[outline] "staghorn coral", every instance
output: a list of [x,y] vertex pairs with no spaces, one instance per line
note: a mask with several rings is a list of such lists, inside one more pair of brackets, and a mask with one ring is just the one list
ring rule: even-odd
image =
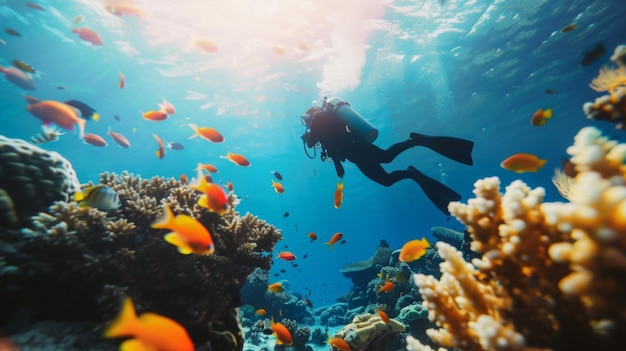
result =
[[494,177],[476,181],[474,193],[476,198],[468,200],[467,204],[456,202],[449,205],[450,212],[467,226],[473,240],[472,248],[482,254],[482,258],[474,260],[475,267],[463,260],[459,252],[445,243],[438,243],[437,247],[445,262],[441,267],[443,275],[439,281],[431,277],[417,274],[414,279],[429,311],[429,317],[441,328],[428,330],[428,334],[443,347],[454,347],[466,350],[527,350],[533,348],[546,348],[559,350],[580,349],[623,350],[626,346],[623,336],[626,331],[626,196],[626,145],[604,138],[596,128],[588,127],[581,130],[568,150],[577,172],[570,190],[570,202],[543,203],[544,188],[532,189],[519,180],[515,181],[501,195],[499,178]]
[[[220,217],[196,205],[197,193],[174,180],[155,177],[148,180],[126,173],[119,176],[105,172],[99,180],[119,193],[122,205],[119,209],[106,212],[95,209],[79,207],[76,203],[57,202],[35,217],[31,229],[1,231],[3,266],[0,282],[0,309],[9,321],[22,308],[28,308],[33,322],[48,319],[63,321],[91,321],[102,325],[118,313],[121,296],[130,295],[136,303],[138,313],[149,311],[173,318],[185,327],[197,346],[229,350],[241,350],[243,339],[236,309],[242,302],[240,290],[250,272],[257,267],[268,269],[271,261],[271,252],[276,242],[281,239],[281,231],[250,214],[242,216],[234,210],[238,200],[234,194],[229,194],[230,212]],[[185,213],[195,217],[211,232],[217,250],[212,256],[182,255],[163,239],[164,231],[152,229],[150,224],[161,214],[161,203],[168,203],[176,214]]]
[[0,190],[3,190],[4,206],[15,214],[7,219],[0,218],[0,227],[14,227],[17,222],[22,225],[27,225],[29,217],[45,209],[55,201],[68,199],[69,194],[79,189],[79,183],[74,170],[69,162],[58,153],[45,150],[20,139],[12,139],[0,135],[0,183]]

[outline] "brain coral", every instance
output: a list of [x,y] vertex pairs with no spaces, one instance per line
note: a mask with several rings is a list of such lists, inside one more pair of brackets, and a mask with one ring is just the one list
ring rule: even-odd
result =
[[[12,139],[0,135],[0,189],[5,196],[2,196],[4,213],[9,207],[7,198],[11,200],[18,220],[23,224],[28,217],[44,210],[55,201],[67,199],[68,195],[78,189],[79,183],[75,173],[70,163],[58,153],[45,150],[20,139]],[[9,227],[17,224],[15,219],[11,220],[0,218],[0,229],[3,225]]]

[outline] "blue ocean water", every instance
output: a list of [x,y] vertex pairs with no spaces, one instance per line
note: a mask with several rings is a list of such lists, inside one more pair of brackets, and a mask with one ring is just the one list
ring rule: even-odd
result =
[[[333,208],[333,196],[338,179],[332,164],[306,157],[300,136],[305,131],[299,116],[323,96],[341,96],[380,130],[376,145],[385,147],[407,138],[410,131],[474,140],[474,166],[462,165],[426,149],[413,148],[384,167],[390,171],[412,165],[456,190],[466,200],[472,196],[473,182],[487,176],[499,176],[505,186],[516,178],[547,189],[547,201],[562,200],[550,180],[578,129],[592,124],[618,139],[624,136],[610,124],[587,120],[581,106],[599,95],[587,86],[617,45],[626,43],[625,10],[621,0],[589,1],[576,0],[416,1],[371,0],[325,1],[201,1],[197,0],[93,1],[37,1],[42,10],[27,6],[26,1],[0,0],[0,66],[9,68],[18,59],[35,68],[36,90],[26,91],[0,78],[0,135],[26,139],[40,131],[41,122],[27,112],[24,94],[46,100],[80,100],[95,108],[102,118],[87,122],[86,132],[102,135],[110,144],[104,148],[85,144],[76,133],[66,132],[59,141],[41,145],[60,153],[73,163],[81,182],[97,181],[100,173],[129,171],[144,178],[194,176],[197,163],[212,163],[220,169],[212,178],[219,183],[233,182],[236,194],[243,199],[236,211],[252,213],[282,229],[284,238],[276,248],[295,253],[297,266],[277,259],[272,268],[271,278],[287,280],[292,291],[308,294],[316,306],[330,304],[350,289],[350,283],[338,270],[350,262],[368,259],[383,238],[395,249],[409,240],[429,236],[432,225],[462,230],[462,225],[438,211],[413,181],[406,180],[386,188],[364,177],[355,166],[346,162],[345,193],[342,208]],[[515,174],[499,167],[501,161],[516,152],[531,152],[549,161],[538,173]],[[223,144],[188,138],[193,134],[189,123],[216,128],[226,137]],[[164,98],[176,106],[176,113],[159,122],[143,120],[141,112],[155,109]],[[162,136],[166,142],[181,142],[185,150],[169,150],[161,160],[155,156],[157,145],[151,134]],[[537,108],[552,108],[555,116],[543,127],[530,126],[530,117]],[[95,29],[105,44],[96,47],[80,39],[71,27]],[[599,44],[605,45],[606,53],[590,66],[579,65],[584,53]],[[133,146],[127,150],[117,146],[106,134],[109,127],[127,136]],[[253,165],[241,168],[220,157],[229,152],[243,153]],[[285,194],[277,194],[271,186],[272,170],[282,173]],[[133,4],[141,13],[115,13],[105,4]],[[322,243],[339,231],[347,242],[330,250]],[[201,37],[217,45],[217,52],[204,52],[193,43]],[[126,76],[126,87],[119,89],[119,71]],[[312,243],[306,235],[313,230],[320,238]],[[563,33],[560,28],[573,23],[577,29]],[[9,28],[21,35],[10,35]]]

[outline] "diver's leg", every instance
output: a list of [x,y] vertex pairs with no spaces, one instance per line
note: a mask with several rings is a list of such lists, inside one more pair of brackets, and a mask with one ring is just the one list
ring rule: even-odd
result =
[[469,165],[473,165],[472,154],[474,142],[467,140],[453,137],[429,136],[416,133],[410,133],[410,139],[413,145],[413,146],[418,145],[427,147],[440,154],[456,161]]
[[394,171],[388,174],[379,163],[372,159],[368,159],[362,158],[357,160],[351,159],[352,162],[356,164],[359,169],[365,176],[378,183],[385,186],[390,186],[400,180],[410,178],[412,177],[412,173],[408,170],[404,170]]
[[435,206],[446,215],[450,214],[447,207],[449,202],[454,201],[458,201],[461,199],[461,195],[445,185],[427,176],[412,166],[409,166],[407,172],[410,172],[411,179],[415,180]]
[[389,163],[393,161],[399,154],[408,149],[412,147],[416,146],[415,142],[410,139],[405,141],[399,142],[391,146],[385,150],[373,144],[369,144],[362,146],[363,152],[368,154],[370,158],[374,159],[381,163]]

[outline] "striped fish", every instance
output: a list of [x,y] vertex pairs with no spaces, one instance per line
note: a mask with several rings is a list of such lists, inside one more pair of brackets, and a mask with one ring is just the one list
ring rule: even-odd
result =
[[30,137],[29,141],[33,144],[38,145],[50,142],[58,141],[60,136],[64,134],[57,126],[51,127],[42,125],[42,132],[37,133]]
[[91,186],[81,191],[76,192],[74,195],[74,201],[78,202],[80,207],[89,207],[96,208],[100,210],[111,210],[119,208],[121,205],[118,195],[114,190],[101,184],[99,185]]

